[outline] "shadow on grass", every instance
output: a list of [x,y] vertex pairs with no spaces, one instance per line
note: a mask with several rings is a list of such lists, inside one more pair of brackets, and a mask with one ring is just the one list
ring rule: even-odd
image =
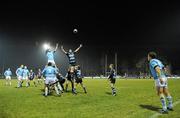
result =
[[147,109],[153,111],[160,112],[158,111],[162,108],[156,106],[148,105],[141,105],[143,104],[139,105],[141,108]]
[[112,95],[112,93],[110,92],[104,92],[108,95]]

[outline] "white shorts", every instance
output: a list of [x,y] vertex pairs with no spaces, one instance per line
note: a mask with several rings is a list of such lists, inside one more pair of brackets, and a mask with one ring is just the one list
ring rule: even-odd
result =
[[17,76],[17,78],[20,82],[22,80],[22,76]]
[[55,65],[55,61],[53,60],[48,60],[48,64],[49,62],[52,63],[54,65]]
[[58,81],[56,77],[46,77],[45,82],[45,84],[52,84]]
[[11,76],[6,76],[6,79],[11,80]]
[[24,77],[21,78],[24,80],[28,80],[28,76]]
[[159,79],[156,79],[155,82],[155,86],[158,87],[162,87],[167,88],[168,84],[167,79],[165,76],[163,79],[162,77],[163,82],[162,85]]

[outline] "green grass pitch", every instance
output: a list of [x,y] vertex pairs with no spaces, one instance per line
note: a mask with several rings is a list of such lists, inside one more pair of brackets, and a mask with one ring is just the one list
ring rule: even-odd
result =
[[153,80],[135,79],[130,79],[126,80],[122,79],[117,79],[116,86],[117,92],[117,96],[112,96],[108,81],[104,79],[84,79],[84,83],[87,88],[87,94],[84,94],[82,89],[80,86],[77,88],[78,94],[73,96],[71,92],[64,93],[60,98],[54,94],[45,98],[42,94],[43,85],[39,85],[38,87],[34,87],[32,82],[31,87],[27,88],[26,87],[20,88],[16,88],[16,80],[13,80],[12,86],[5,86],[5,81],[1,79],[0,82],[0,118],[149,118],[156,114],[158,118],[180,118],[180,80],[174,79],[169,81],[169,88],[173,97],[174,103],[176,103],[174,110],[167,115],[161,115],[157,114],[159,109],[162,107],[159,101],[159,98],[156,94]]

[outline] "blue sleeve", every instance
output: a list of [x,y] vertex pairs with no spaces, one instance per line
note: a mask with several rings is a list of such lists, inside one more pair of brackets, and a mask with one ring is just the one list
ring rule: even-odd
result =
[[157,62],[155,61],[151,61],[150,64],[154,69],[156,67],[159,66]]

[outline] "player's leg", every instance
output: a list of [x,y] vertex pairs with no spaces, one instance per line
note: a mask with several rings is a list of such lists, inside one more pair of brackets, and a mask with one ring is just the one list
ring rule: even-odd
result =
[[35,87],[37,87],[36,81],[34,77],[33,82]]
[[75,80],[73,78],[71,81],[72,92],[73,94],[77,94],[75,84]]
[[9,82],[10,87],[12,83],[11,82],[11,77],[9,76],[8,82],[9,80]]
[[5,84],[7,87],[8,83],[8,77],[6,75],[5,80],[6,81]]
[[49,92],[49,78],[47,78],[46,77],[45,82],[44,86],[45,84],[44,89],[44,96],[47,97]]
[[82,81],[81,83],[80,81],[80,84],[84,91],[84,93],[87,93],[87,91],[85,86]]
[[25,79],[26,83],[26,87],[29,87],[30,85],[30,80],[26,77]]
[[65,81],[65,78],[64,80],[60,82],[60,85],[62,89],[62,93],[64,90],[64,85],[63,85]]
[[171,96],[169,91],[168,88],[164,88],[163,90],[164,94],[165,95],[168,102],[168,106],[167,109],[169,110],[173,110],[173,103],[172,96]]
[[19,75],[17,78],[18,78],[17,84],[17,88],[20,88],[22,85],[21,86],[22,82],[21,83],[22,79]]
[[54,86],[55,90],[57,95],[61,95],[61,91],[60,93],[58,83],[55,83]]
[[60,82],[58,80],[57,85],[58,89],[62,94],[63,92],[63,88],[61,86]]
[[66,84],[65,89],[65,90],[67,93],[68,89],[69,80],[66,79],[65,86]]
[[164,113],[167,113],[167,109],[165,95],[164,97],[163,87],[157,86],[157,92],[160,98],[160,99],[162,106],[162,111],[160,112]]
[[116,95],[115,82],[115,78],[111,78],[110,81],[110,86],[112,90],[112,95],[115,96]]

